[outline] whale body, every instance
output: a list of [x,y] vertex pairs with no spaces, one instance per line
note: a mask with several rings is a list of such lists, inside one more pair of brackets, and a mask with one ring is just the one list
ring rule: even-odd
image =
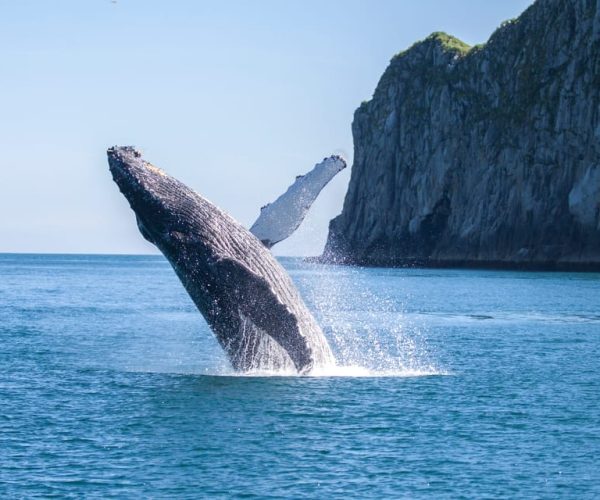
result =
[[133,147],[113,147],[107,151],[110,170],[114,180],[134,211],[141,234],[161,251],[170,263],[193,301],[206,320],[236,370],[243,371],[268,369],[289,370],[305,373],[316,367],[334,363],[333,355],[322,331],[309,311],[287,273],[261,241],[230,216],[185,185],[143,159],[141,153]]

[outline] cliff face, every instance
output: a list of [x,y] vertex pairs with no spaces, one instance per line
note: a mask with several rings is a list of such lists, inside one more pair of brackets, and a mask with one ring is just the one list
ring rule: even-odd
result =
[[517,19],[503,24],[484,45],[471,48],[451,36],[438,32],[394,57],[380,80],[372,99],[356,109],[352,126],[355,150],[351,179],[341,215],[332,221],[323,259],[374,265],[432,264],[497,265],[560,268],[600,268],[600,0],[538,0]]

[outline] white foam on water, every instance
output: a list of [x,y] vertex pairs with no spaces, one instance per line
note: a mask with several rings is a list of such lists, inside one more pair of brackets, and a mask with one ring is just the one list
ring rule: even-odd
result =
[[451,375],[450,373],[438,370],[432,367],[430,369],[382,370],[373,370],[363,366],[353,365],[342,366],[336,365],[317,367],[306,374],[299,374],[292,370],[252,370],[245,372],[238,372],[228,369],[221,371],[213,371],[208,370],[202,373],[202,375],[227,377],[255,377],[259,378],[272,377],[283,377],[287,378],[291,377],[308,378],[402,378]]
[[310,377],[340,377],[363,378],[385,377],[398,378],[432,376],[449,375],[449,373],[444,372],[433,369],[427,370],[428,369],[420,370],[409,369],[397,371],[393,370],[374,370],[361,366],[354,365],[342,366],[333,366],[316,368],[306,375]]

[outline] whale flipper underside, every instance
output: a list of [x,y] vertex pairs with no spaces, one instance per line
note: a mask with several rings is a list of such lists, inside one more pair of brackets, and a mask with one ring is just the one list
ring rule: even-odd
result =
[[142,159],[141,153],[130,147],[115,147],[108,150],[109,165],[113,178],[135,212],[138,226],[144,238],[156,245],[169,261],[195,304],[206,320],[236,370],[245,371],[256,369],[292,369],[305,374],[314,367],[334,363],[334,359],[323,333],[304,303],[287,273],[266,247],[252,234],[230,216],[179,181]]
[[346,167],[346,162],[339,156],[332,156],[325,159],[306,174],[298,177],[285,193],[278,197],[274,202],[262,207],[259,217],[249,230],[269,248],[289,237],[301,224],[310,208],[323,188],[331,181],[336,174]]

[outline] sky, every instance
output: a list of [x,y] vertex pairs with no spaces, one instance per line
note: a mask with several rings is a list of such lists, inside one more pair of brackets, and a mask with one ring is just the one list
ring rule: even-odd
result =
[[[518,16],[532,1],[526,0],[258,0],[254,1],[130,0],[0,0],[0,252],[157,254],[157,250],[139,235],[133,213],[112,181],[106,159],[106,149],[113,145],[135,145],[143,151],[145,158],[180,179],[248,227],[257,219],[260,207],[283,193],[298,174],[305,173],[324,157],[340,153],[352,162],[351,124],[354,110],[371,96],[391,57],[434,31],[445,31],[470,44],[483,43],[503,20]],[[317,255],[322,251],[329,221],[340,212],[350,175],[349,167],[326,187],[296,234],[273,249],[278,255]]]

